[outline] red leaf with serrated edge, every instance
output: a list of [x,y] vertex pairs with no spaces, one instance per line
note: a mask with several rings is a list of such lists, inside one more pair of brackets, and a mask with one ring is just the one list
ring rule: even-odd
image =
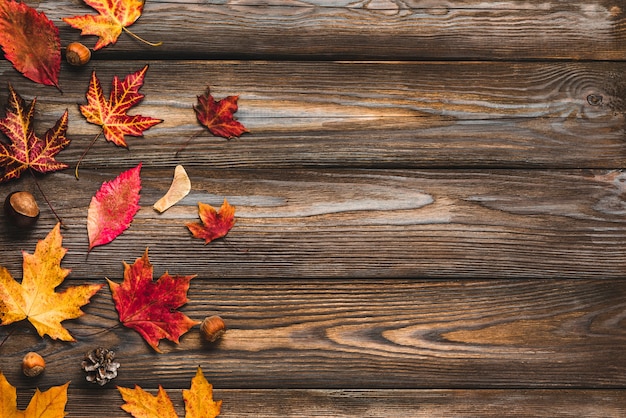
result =
[[92,199],[89,206],[87,224],[90,250],[97,246],[109,243],[128,228],[140,206],[138,204],[140,197],[139,193],[141,188],[140,170],[142,165],[141,162],[138,166],[122,173],[115,179],[104,183]]
[[80,105],[81,112],[88,122],[101,126],[106,139],[121,147],[128,147],[123,135],[142,136],[144,131],[164,120],[138,115],[127,115],[128,110],[139,103],[145,96],[138,91],[142,86],[148,67],[147,65],[142,69],[129,75],[121,82],[117,76],[113,77],[112,87],[108,102],[105,96],[100,81],[97,77],[95,71],[93,71],[88,91],[86,95],[88,105]]
[[5,58],[11,62],[15,68],[32,81],[42,84],[56,86],[60,91],[59,82],[59,76],[61,61],[61,46],[58,28],[48,19],[44,13],[40,13],[25,4],[12,1],[2,0],[0,4],[0,44],[5,54]]
[[68,124],[68,114],[67,109],[54,126],[48,130],[42,139],[38,138],[33,131],[32,122],[35,111],[36,99],[34,99],[28,107],[18,93],[9,85],[9,99],[6,117],[0,120],[0,130],[11,140],[10,144],[0,143],[0,167],[3,171],[0,177],[0,183],[20,177],[27,168],[42,173],[51,172],[67,168],[66,164],[56,161],[55,156],[71,142],[66,136]]
[[120,321],[124,325],[137,331],[155,351],[161,352],[158,346],[160,339],[167,339],[178,344],[181,336],[199,322],[192,320],[177,309],[188,301],[186,294],[189,288],[189,281],[196,276],[171,276],[166,272],[157,281],[153,281],[153,268],[148,257],[147,248],[143,256],[137,259],[132,266],[124,262],[124,280],[121,285],[107,279],[111,290]]
[[198,121],[210,131],[214,135],[226,138],[228,139],[241,136],[244,132],[250,132],[241,123],[234,119],[234,114],[238,109],[237,101],[239,96],[228,96],[216,102],[211,93],[208,87],[203,95],[197,96],[198,104],[194,108]]
[[235,211],[235,207],[230,205],[225,198],[219,212],[210,205],[198,202],[201,223],[187,223],[186,225],[195,238],[205,239],[205,245],[216,239],[226,236],[229,231],[234,225],[235,221],[234,217]]

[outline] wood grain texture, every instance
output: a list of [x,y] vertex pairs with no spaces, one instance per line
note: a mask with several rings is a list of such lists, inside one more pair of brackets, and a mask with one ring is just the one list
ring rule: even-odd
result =
[[[123,167],[143,161],[146,166],[173,167],[177,164],[218,168],[263,168],[280,169],[297,167],[414,168],[486,167],[553,168],[618,168],[626,165],[625,121],[626,63],[603,63],[377,62],[295,62],[151,61],[142,91],[147,98],[129,112],[165,119],[162,123],[145,132],[145,138],[128,138],[130,152],[100,139],[82,162],[83,168]],[[63,67],[61,81],[63,96],[53,88],[38,86],[23,78],[5,62],[0,67],[15,89],[27,99],[38,98],[36,128],[42,132],[53,124],[67,108],[70,112],[68,136],[73,143],[59,155],[59,160],[74,164],[100,130],[98,126],[87,123],[79,111],[79,104],[84,104],[91,71],[95,69],[107,93],[114,76],[124,77],[147,64],[141,61],[95,62],[79,70]],[[240,109],[235,116],[252,132],[230,141],[214,137],[197,123],[192,107],[209,84],[217,100],[227,95],[239,95]],[[6,103],[7,89],[0,89],[0,103]]]
[[[72,380],[72,389],[98,389],[84,380],[80,365],[84,353],[99,345],[114,349],[121,365],[115,385],[156,389],[159,383],[169,389],[186,388],[198,365],[217,389],[360,389],[573,388],[624,388],[626,384],[626,354],[622,348],[626,338],[626,280],[468,280],[446,281],[397,280],[212,280],[197,278],[191,281],[188,304],[182,310],[192,318],[200,320],[208,315],[217,314],[223,317],[229,330],[215,346],[202,343],[197,327],[185,335],[178,346],[165,341],[160,344],[163,354],[157,354],[131,328],[113,327],[118,321],[108,288],[102,289],[85,309],[86,315],[65,324],[78,341],[74,343],[62,343],[40,338],[28,324],[16,325],[13,333],[3,346],[3,372],[14,385],[26,389],[34,384],[21,375],[20,360],[27,351],[35,349],[47,359],[47,370],[36,383],[42,388]],[[0,329],[3,337],[11,327]]]
[[[305,417],[367,417],[378,418],[394,416],[431,418],[479,416],[484,417],[532,417],[546,416],[558,418],[622,418],[626,413],[623,391],[617,390],[232,390],[215,388],[214,392],[217,399],[224,400],[220,417],[251,417],[260,418]],[[128,414],[116,407],[123,402],[116,390],[69,389],[68,418],[92,418],[101,415],[104,410],[109,418],[129,418]],[[171,395],[179,416],[185,415],[180,391],[174,391]],[[20,402],[25,406],[30,395],[19,394]]]
[[[150,206],[168,190],[174,170],[143,167],[141,207],[130,228],[118,239],[87,254],[86,214],[89,202],[102,183],[119,175],[119,170],[82,170],[79,182],[70,170],[41,177],[40,183],[66,225],[64,245],[70,250],[63,261],[75,278],[121,277],[121,261],[133,261],[149,246],[154,264],[180,274],[195,274],[209,278],[399,277],[463,278],[482,277],[584,277],[623,278],[626,261],[623,245],[626,235],[624,199],[625,174],[616,170],[579,170],[571,171],[459,170],[405,171],[293,170],[211,170],[189,166],[192,191],[182,202],[160,215]],[[0,260],[16,275],[21,274],[21,249],[32,251],[38,239],[42,239],[57,222],[38,194],[42,212],[37,227],[25,235],[14,231],[0,215]],[[184,223],[198,221],[197,201],[219,207],[224,198],[237,207],[236,224],[225,240],[204,245],[204,241],[192,238]],[[5,190],[24,189],[37,193],[31,177],[5,185]]]
[[[150,48],[123,33],[114,48],[103,49],[96,58],[116,59],[125,54],[140,58],[256,59],[260,57],[322,59],[567,59],[622,60],[625,52],[625,4],[622,0],[532,1],[499,1],[459,0],[441,1],[394,0],[356,1],[298,0],[147,1],[142,17],[131,29],[145,39],[164,42],[160,48]],[[79,0],[34,3],[60,26],[63,45],[81,38],[79,31],[62,22],[61,17],[95,13]],[[95,45],[96,37],[84,39],[91,46]]]

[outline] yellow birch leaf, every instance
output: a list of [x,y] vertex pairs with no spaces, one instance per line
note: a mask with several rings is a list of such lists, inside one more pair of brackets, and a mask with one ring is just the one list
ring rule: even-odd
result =
[[213,387],[205,378],[200,367],[198,367],[196,375],[192,380],[191,388],[183,390],[183,398],[185,402],[186,418],[213,418],[219,416],[221,407],[222,400],[213,401]]
[[126,403],[120,407],[125,411],[129,413],[136,418],[178,418],[173,405],[169,397],[163,388],[159,385],[157,396],[153,395],[136,385],[134,389],[118,387],[119,392]]

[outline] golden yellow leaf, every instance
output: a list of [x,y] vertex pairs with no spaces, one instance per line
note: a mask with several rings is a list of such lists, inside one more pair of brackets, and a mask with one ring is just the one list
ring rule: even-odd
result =
[[135,389],[131,389],[122,387],[117,387],[126,403],[121,408],[136,418],[178,418],[173,405],[169,397],[163,388],[159,385],[157,396],[152,395],[136,385]]
[[61,386],[56,386],[52,387],[46,391],[42,392],[37,389],[25,411],[20,411],[17,409],[16,394],[16,389],[7,380],[4,375],[0,371],[0,417],[5,418],[61,418],[65,417],[65,406],[67,402],[67,390],[69,382]]
[[0,319],[4,326],[27,318],[42,337],[47,334],[53,339],[59,339],[65,341],[74,341],[74,337],[60,324],[63,320],[76,318],[84,314],[79,308],[88,303],[90,298],[104,285],[86,285],[70,287],[60,293],[55,293],[55,288],[61,284],[70,271],[61,267],[60,263],[67,250],[61,246],[62,238],[60,231],[60,224],[57,224],[44,240],[39,241],[33,254],[23,252],[23,276],[21,284],[14,280],[6,268],[0,266]]
[[183,398],[185,402],[186,418],[213,418],[219,416],[221,407],[222,400],[216,401],[213,400],[213,387],[205,378],[200,367],[198,367],[196,375],[192,380],[191,387],[189,390],[183,390]]
[[[126,403],[122,405],[122,409],[129,413],[135,418],[178,418],[173,405],[169,397],[163,388],[159,384],[159,389],[156,397],[138,386],[133,389],[117,387]],[[196,375],[192,380],[191,387],[189,390],[183,390],[183,397],[186,407],[186,413],[185,418],[213,418],[219,416],[222,401],[213,401],[212,386],[205,378],[200,367],[198,367]]]

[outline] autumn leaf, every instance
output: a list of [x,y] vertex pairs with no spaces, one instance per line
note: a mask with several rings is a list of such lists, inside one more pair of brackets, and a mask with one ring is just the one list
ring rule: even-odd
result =
[[[136,418],[178,418],[171,400],[160,384],[156,397],[136,385],[134,389],[118,387],[119,392],[126,403],[121,408]],[[222,402],[221,400],[213,401],[213,387],[205,378],[200,367],[198,367],[195,377],[192,379],[191,388],[183,390],[183,398],[185,403],[186,411],[185,418],[213,418],[219,416]]]
[[143,10],[144,2],[141,0],[85,0],[85,3],[95,9],[100,15],[92,15],[76,16],[62,19],[67,23],[74,28],[81,30],[81,35],[94,35],[99,37],[99,38],[93,50],[97,50],[116,42],[122,31],[124,31],[130,35],[143,42],[156,47],[162,43],[151,43],[139,37],[126,28],[133,24],[140,17]]
[[204,94],[197,97],[198,103],[194,107],[197,119],[204,126],[214,135],[230,139],[231,138],[241,136],[244,132],[249,132],[241,123],[234,119],[233,115],[238,109],[237,101],[239,96],[228,96],[216,102],[211,93],[208,87]]
[[0,318],[3,326],[26,319],[34,326],[40,336],[48,335],[53,339],[59,339],[65,341],[75,340],[61,324],[64,320],[77,318],[84,314],[79,308],[88,303],[91,297],[100,290],[103,285],[86,285],[69,287],[61,293],[56,293],[55,288],[61,284],[70,271],[59,265],[67,250],[62,247],[62,237],[60,231],[60,224],[57,224],[44,240],[39,241],[33,254],[23,253],[23,276],[21,284],[14,280],[6,268],[0,266]]
[[205,245],[216,239],[226,236],[229,231],[234,225],[235,221],[234,217],[235,211],[235,207],[230,205],[225,198],[224,201],[218,213],[211,205],[198,202],[200,223],[187,223],[186,225],[195,238],[205,239]]
[[33,117],[35,112],[36,98],[27,106],[21,96],[9,84],[9,98],[6,117],[0,120],[0,129],[10,140],[10,144],[0,143],[0,166],[3,170],[0,182],[5,182],[12,179],[19,178],[26,169],[31,169],[37,172],[44,173],[51,172],[67,168],[66,164],[56,161],[55,156],[71,142],[66,136],[68,124],[68,114],[67,109],[56,123],[54,127],[48,130],[42,139],[38,138],[32,128]]
[[153,268],[148,257],[147,248],[144,255],[136,260],[131,266],[124,262],[124,280],[121,285],[108,280],[120,321],[124,325],[137,331],[155,351],[162,352],[158,347],[160,339],[167,339],[178,344],[179,338],[198,322],[191,319],[177,309],[188,301],[186,294],[189,288],[189,281],[196,276],[171,276],[166,272],[157,281],[153,281]]
[[16,388],[9,383],[3,373],[0,371],[0,417],[5,418],[61,418],[65,417],[65,406],[67,402],[67,390],[69,382],[61,386],[54,386],[43,392],[36,390],[27,407],[24,411],[17,410],[17,393]]
[[191,182],[183,166],[178,164],[175,168],[174,177],[169,189],[166,194],[159,199],[153,206],[154,209],[160,213],[162,213],[169,208],[184,198],[191,190]]
[[42,84],[55,86],[60,90],[58,78],[61,64],[61,46],[58,28],[46,16],[43,12],[39,13],[31,7],[25,4],[12,1],[2,0],[0,4],[0,44],[5,54],[5,58],[12,63],[15,69],[34,82]]
[[113,77],[112,86],[108,102],[105,97],[100,81],[97,77],[94,69],[86,96],[88,104],[80,106],[81,112],[88,122],[101,126],[106,139],[121,147],[128,147],[123,135],[142,136],[144,131],[164,120],[138,115],[127,115],[128,110],[139,103],[145,96],[138,91],[142,86],[148,67],[147,65],[142,69],[129,75],[121,82],[117,76]]
[[112,241],[129,227],[135,215],[140,208],[139,204],[141,184],[140,173],[142,162],[138,166],[122,173],[113,180],[104,182],[96,194],[92,197],[88,210],[87,225],[90,251],[97,246],[106,244]]

